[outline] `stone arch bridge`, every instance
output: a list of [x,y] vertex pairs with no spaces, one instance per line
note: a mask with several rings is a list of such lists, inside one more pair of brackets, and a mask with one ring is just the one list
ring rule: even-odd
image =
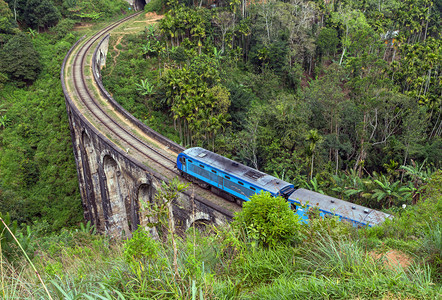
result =
[[[74,45],[66,56],[61,71],[61,78],[66,104],[75,159],[85,219],[91,221],[98,231],[115,237],[130,237],[132,232],[140,225],[145,227],[153,221],[151,205],[156,201],[155,197],[163,182],[169,182],[175,175],[172,169],[160,167],[158,155],[147,151],[148,143],[156,145],[173,160],[184,148],[153,131],[122,108],[103,87],[100,78],[100,69],[104,66],[109,43],[109,33],[114,27],[110,27],[91,37],[81,40]],[[217,224],[222,224],[231,220],[235,208],[229,203],[218,196],[193,185],[191,188],[179,194],[173,205],[173,213],[175,224],[180,231],[185,231],[196,221]],[[106,116],[100,116],[99,109],[109,111],[101,114]],[[152,236],[156,234],[155,230],[151,229]],[[172,164],[166,161],[163,165]],[[108,107],[104,109],[99,106]]]

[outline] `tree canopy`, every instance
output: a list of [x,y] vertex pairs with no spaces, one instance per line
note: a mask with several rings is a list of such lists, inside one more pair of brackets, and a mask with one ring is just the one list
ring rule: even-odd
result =
[[29,36],[23,33],[20,33],[11,38],[0,50],[0,73],[4,73],[8,75],[11,80],[16,81],[20,84],[21,83],[31,84],[37,77],[41,69],[41,65],[39,61],[39,54],[35,49]]

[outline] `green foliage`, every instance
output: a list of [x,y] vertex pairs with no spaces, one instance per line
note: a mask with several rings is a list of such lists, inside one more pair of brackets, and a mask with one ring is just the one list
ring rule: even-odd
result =
[[302,228],[302,232],[305,241],[309,241],[313,243],[316,241],[323,239],[323,237],[327,237],[334,240],[337,240],[345,238],[350,238],[354,236],[357,230],[349,223],[341,222],[337,216],[329,218],[324,218],[318,217],[309,219],[309,225]]
[[388,220],[382,225],[383,229],[382,236],[391,237],[398,239],[407,239],[415,237],[422,238],[428,231],[428,221],[432,224],[440,224],[442,221],[442,200],[442,194],[440,189],[441,185],[442,174],[440,170],[432,174],[431,178],[425,187],[422,199],[414,206],[407,206],[399,210],[397,214],[393,220]]
[[55,27],[51,28],[51,32],[55,33],[58,40],[63,38],[74,29],[75,21],[71,19],[65,18],[61,20]]
[[317,51],[322,55],[336,54],[337,47],[339,42],[338,35],[337,31],[333,28],[324,27],[326,28],[322,28],[318,36],[317,41]]
[[318,274],[322,274],[328,276],[339,276],[343,280],[350,277],[362,278],[374,270],[379,269],[379,263],[370,257],[356,241],[340,239],[336,240],[327,235],[325,236],[318,236],[318,241],[314,242],[315,247],[316,249],[309,247],[304,256],[309,255],[308,259],[305,257],[305,263],[307,268],[311,270],[315,270]]
[[[344,281],[339,278],[320,277],[316,274],[306,275],[296,280],[292,278],[283,276],[276,279],[272,285],[263,286],[254,292],[254,299],[303,299],[307,298],[322,299],[336,298],[341,299],[354,298],[358,297],[371,298],[394,297],[394,298],[411,297],[431,299],[438,296],[438,291],[430,288],[432,282],[425,279],[427,278],[418,278],[419,274],[428,275],[428,269],[420,268],[416,268],[412,274],[419,281],[411,283],[407,278],[407,274],[404,272],[380,274],[379,270],[369,273],[366,277],[360,278],[350,278]],[[403,277],[406,281],[401,281]]]
[[84,223],[80,223],[80,230],[82,233],[95,234],[96,234],[96,229],[94,225],[91,225],[91,221],[88,221],[85,226]]
[[[18,231],[16,230],[18,229],[17,225],[17,221],[11,221],[9,213],[5,215],[0,214],[0,242],[1,250],[0,254],[5,256],[6,258],[10,258],[14,253],[17,248],[13,235],[16,235]],[[12,233],[12,236],[7,228],[8,226]]]
[[[411,263],[407,268],[391,267],[386,255],[373,255],[372,251],[363,249],[363,243],[341,235],[336,231],[333,237],[328,235],[326,230],[305,240],[303,244],[296,247],[281,244],[276,247],[252,247],[248,241],[232,238],[236,234],[228,227],[216,229],[216,234],[201,234],[190,229],[183,239],[177,239],[178,257],[178,278],[173,275],[172,252],[167,244],[153,241],[141,227],[131,240],[110,242],[109,238],[104,236],[92,236],[87,233],[67,231],[43,237],[37,236],[33,239],[39,255],[33,259],[53,298],[118,299],[155,298],[216,299],[225,297],[266,299],[323,298],[352,298],[364,296],[368,298],[401,297],[431,299],[437,297],[441,285],[433,280],[435,270],[424,264]],[[47,297],[41,288],[33,288],[35,279],[27,266],[21,271],[7,264],[2,273],[2,297],[20,292],[21,297],[26,299]],[[32,229],[39,233],[45,225],[41,224]],[[397,240],[390,240],[387,245],[394,245]],[[241,248],[234,248],[235,243]]]
[[14,32],[14,29],[16,25],[14,19],[13,20],[13,15],[8,5],[4,0],[0,0],[0,35],[2,34],[6,34]]
[[244,230],[247,234],[249,238],[257,243],[273,247],[275,247],[280,244],[298,242],[300,237],[299,232],[300,224],[297,216],[291,211],[287,202],[283,197],[272,197],[270,193],[265,192],[261,194],[256,194],[251,197],[249,201],[245,202],[243,206],[243,210],[235,215],[235,219],[232,226],[238,230]]
[[422,250],[426,255],[425,259],[433,268],[436,279],[440,282],[442,279],[442,234],[442,223],[441,222],[437,223],[433,223],[430,225],[428,225],[428,229],[424,237],[422,246]]
[[[59,70],[61,62],[71,45],[77,39],[70,33],[65,40],[57,41],[47,34],[38,34],[31,42],[29,37],[19,34],[9,41],[25,39],[39,54],[35,53],[31,58],[35,64],[37,56],[41,64],[41,72],[31,87],[19,89],[12,83],[7,83],[0,91],[0,97],[7,106],[7,126],[0,130],[0,173],[2,194],[0,196],[0,211],[10,212],[11,218],[21,223],[25,222],[29,224],[35,221],[45,219],[49,221],[53,229],[57,230],[64,226],[71,226],[80,222],[83,218],[74,160],[72,156],[70,137],[63,95],[59,81]],[[19,54],[22,50],[18,49],[13,55]],[[17,63],[12,61],[11,66]],[[13,71],[23,70],[19,68]]]
[[281,244],[276,247],[270,248],[255,247],[246,252],[241,256],[237,257],[232,268],[231,273],[238,280],[242,280],[241,284],[245,286],[252,287],[271,282],[271,278],[277,278],[281,276],[293,276],[299,270],[298,267],[297,260],[300,256],[299,252],[299,248],[294,248]]
[[441,39],[428,38],[427,40],[413,44],[404,43],[400,45],[399,50],[401,54],[401,60],[393,63],[390,73],[395,74],[394,79],[396,83],[400,86],[403,92],[413,98],[417,102],[426,106],[431,109],[440,107],[441,99],[438,94],[442,91],[441,83],[435,70],[442,64]]
[[41,69],[41,66],[38,53],[35,49],[30,39],[27,35],[20,33],[11,38],[0,50],[0,72],[7,74],[10,80],[15,81],[20,85],[24,83],[29,84],[35,81]]
[[387,206],[391,207],[393,205],[397,205],[401,204],[405,202],[408,203],[412,201],[406,201],[411,199],[411,192],[410,188],[406,186],[402,186],[400,182],[398,181],[390,184],[389,180],[382,174],[380,180],[373,180],[377,184],[377,188],[373,190],[372,198],[376,199],[379,202],[384,202]]
[[139,83],[141,84],[137,84],[137,89],[140,93],[140,94],[144,96],[149,95],[150,95],[154,92],[153,91],[154,86],[147,81],[147,79],[139,81],[141,82]]
[[83,21],[95,21],[99,19],[108,18],[128,11],[129,5],[126,1],[122,0],[63,0],[63,14],[65,17]]
[[154,241],[146,230],[142,228],[138,228],[132,235],[131,239],[125,242],[124,247],[124,256],[126,261],[130,264],[145,264],[150,261],[155,260],[158,256],[159,246],[158,242]]
[[167,102],[173,115],[174,120],[178,120],[181,140],[186,144],[196,144],[205,141],[207,145],[210,141],[214,141],[216,134],[223,131],[225,127],[229,124],[227,111],[230,104],[229,93],[223,86],[214,86],[219,80],[219,75],[214,67],[210,63],[210,59],[205,60],[198,57],[188,68],[168,70],[161,79],[162,90],[166,97]]
[[55,26],[61,18],[61,14],[52,1],[48,0],[28,0],[22,17],[27,25],[28,26],[34,29],[47,28]]
[[165,1],[163,0],[151,0],[153,1],[150,1],[145,5],[144,10],[146,12],[155,12],[160,13],[163,9],[165,5]]
[[[28,256],[31,248],[30,246],[33,235],[31,230],[29,226],[25,227],[21,230],[18,228],[16,220],[12,221],[9,212],[4,215],[0,214],[0,256],[4,256],[9,262],[13,262],[19,259],[24,254]],[[21,252],[24,251],[25,253]]]

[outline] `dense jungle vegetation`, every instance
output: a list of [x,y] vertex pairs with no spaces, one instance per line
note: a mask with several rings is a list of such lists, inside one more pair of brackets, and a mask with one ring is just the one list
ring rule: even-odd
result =
[[79,223],[83,218],[75,166],[63,95],[59,79],[60,67],[64,57],[74,42],[81,36],[79,32],[73,31],[74,25],[118,15],[128,11],[128,4],[123,1],[68,1],[0,0],[0,212],[9,213],[12,219],[18,222],[30,224],[35,221],[39,220],[45,223],[49,232]]
[[[165,15],[157,26],[150,26],[142,33],[111,41],[118,51],[109,53],[104,83],[118,101],[148,125],[185,146],[203,146],[300,186],[394,214],[395,218],[377,227],[357,230],[334,219],[314,219],[309,226],[300,224],[281,199],[263,195],[246,204],[231,226],[223,228],[190,229],[184,236],[176,236],[162,210],[158,210],[160,240],[154,240],[141,228],[131,240],[115,241],[106,236],[95,235],[93,226],[84,222],[63,96],[59,79],[60,65],[69,48],[83,33],[73,30],[75,25],[113,19],[130,11],[126,2],[117,0],[0,0],[0,216],[4,222],[0,223],[0,294],[2,298],[129,299],[165,298],[176,299],[291,299],[318,298],[363,299],[382,298],[433,299],[441,297],[442,251],[442,180],[440,153],[442,146],[440,25],[442,5],[441,0],[327,1],[215,1],[150,1],[145,10]],[[186,188],[175,183],[164,190]],[[174,200],[159,196],[158,202]]]
[[[303,187],[322,192],[378,209],[418,202],[420,185],[441,166],[440,151],[442,147],[440,26],[442,1],[269,1],[248,5],[243,1],[220,1],[208,8],[200,3],[169,1],[164,17],[157,26],[149,26],[142,34],[126,37],[117,46],[118,63],[105,69],[104,84],[124,106],[147,124],[185,146],[202,146]],[[161,2],[153,1],[146,6],[146,10],[165,8]]]

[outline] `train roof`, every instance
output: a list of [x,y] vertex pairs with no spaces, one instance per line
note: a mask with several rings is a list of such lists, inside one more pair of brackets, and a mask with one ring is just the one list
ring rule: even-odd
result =
[[391,217],[391,215],[372,209],[336,198],[300,188],[296,190],[290,195],[289,200],[300,202],[305,205],[307,201],[310,206],[318,206],[320,210],[326,211],[363,224],[377,224],[381,223],[386,219]]
[[183,153],[187,155],[187,156],[211,166],[226,173],[236,177],[249,183],[271,192],[271,193],[276,194],[282,189],[288,187],[294,187],[291,183],[286,182],[275,177],[264,173],[252,168],[237,162],[200,147],[186,149]]

